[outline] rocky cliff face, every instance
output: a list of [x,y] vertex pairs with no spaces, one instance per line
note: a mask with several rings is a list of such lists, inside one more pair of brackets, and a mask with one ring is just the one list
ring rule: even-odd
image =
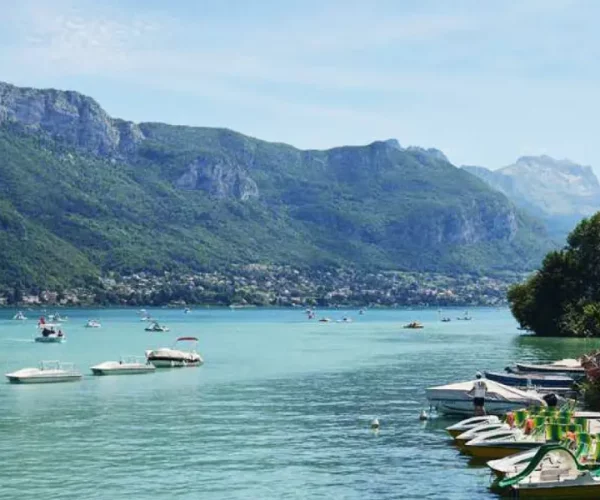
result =
[[71,145],[102,155],[131,152],[144,137],[136,124],[112,119],[94,99],[72,91],[43,90],[17,87],[0,82],[0,124],[7,122],[17,123],[31,131],[42,131]]
[[547,156],[527,156],[519,158],[515,164],[493,171],[480,167],[465,166],[464,169],[480,178],[493,188],[503,193],[519,206],[537,216],[544,218],[550,230],[558,236],[562,237],[582,218],[593,214],[600,209],[600,185],[590,166],[583,166],[567,160],[557,160]]
[[[333,265],[456,272],[485,269],[532,269],[547,248],[545,236],[509,202],[507,198],[468,173],[452,165],[440,150],[402,146],[394,138],[366,145],[303,151],[287,145],[258,140],[229,130],[148,123],[136,124],[110,117],[94,100],[75,92],[24,89],[0,83],[0,160],[0,186],[12,205],[32,226],[54,234],[100,267],[110,269],[171,269],[176,265],[204,268],[225,263],[272,262],[305,265]],[[32,187],[41,184],[60,184],[60,189],[44,198],[42,210]],[[156,232],[152,247],[144,243],[149,230]],[[45,141],[30,141],[29,136],[45,136]],[[52,148],[53,139],[68,147]],[[186,240],[182,247],[171,243]],[[16,218],[12,210],[7,217]]]
[[256,183],[247,173],[244,167],[225,158],[218,158],[207,156],[200,156],[187,166],[187,170],[175,183],[178,188],[190,190],[200,189],[220,199],[231,198],[245,201],[251,198],[257,198],[259,193]]

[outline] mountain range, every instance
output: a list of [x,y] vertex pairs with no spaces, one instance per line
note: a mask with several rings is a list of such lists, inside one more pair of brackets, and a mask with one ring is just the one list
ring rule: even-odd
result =
[[541,224],[515,205],[503,194],[463,169],[457,168],[438,150],[402,146],[395,140],[378,141],[365,146],[347,146],[324,150],[301,150],[289,145],[258,140],[227,129],[165,125],[161,123],[135,123],[110,117],[94,99],[72,91],[31,89],[0,83],[0,248],[4,257],[0,265],[0,284],[20,282],[26,286],[55,286],[90,283],[100,274],[215,269],[243,263],[287,264],[313,268],[344,266],[372,269],[422,270],[449,273],[532,269],[551,245]]
[[488,185],[504,194],[517,205],[532,215],[543,220],[550,235],[561,243],[565,237],[582,218],[587,217],[600,210],[600,183],[590,167],[580,165],[569,160],[558,160],[544,156],[528,156],[519,158],[516,163],[494,171],[482,167],[464,166],[464,169],[485,181]]

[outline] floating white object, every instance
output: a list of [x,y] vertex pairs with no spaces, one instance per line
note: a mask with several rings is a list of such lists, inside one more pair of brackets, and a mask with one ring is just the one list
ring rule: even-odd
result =
[[376,417],[371,423],[371,428],[374,429],[379,429],[380,425],[380,423],[378,419]]
[[421,410],[423,411],[420,413],[419,420],[424,421],[428,419],[428,416],[425,410]]

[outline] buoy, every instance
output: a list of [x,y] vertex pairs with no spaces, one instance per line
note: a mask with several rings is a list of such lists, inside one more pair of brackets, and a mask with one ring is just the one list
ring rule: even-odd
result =
[[380,425],[379,421],[376,417],[371,423],[371,429],[379,429]]
[[423,421],[428,419],[428,416],[425,410],[422,410],[422,411],[419,416],[419,420]]

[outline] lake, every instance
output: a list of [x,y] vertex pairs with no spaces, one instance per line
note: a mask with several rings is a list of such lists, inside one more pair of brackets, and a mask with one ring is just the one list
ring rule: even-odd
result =
[[[488,491],[489,473],[486,468],[474,467],[452,446],[443,428],[453,422],[439,418],[420,423],[419,412],[427,407],[424,389],[429,386],[470,379],[478,369],[500,370],[516,360],[544,361],[577,356],[600,345],[597,341],[534,338],[520,335],[509,312],[504,309],[470,309],[473,321],[440,323],[437,310],[368,310],[363,317],[355,311],[328,311],[322,314],[335,319],[351,315],[353,324],[309,322],[301,310],[259,310],[197,309],[186,315],[181,310],[149,309],[151,314],[172,329],[169,333],[146,333],[135,309],[80,310],[59,311],[70,318],[64,326],[68,340],[63,344],[39,344],[32,341],[39,312],[27,311],[28,322],[10,320],[15,311],[0,311],[0,367],[3,373],[38,364],[42,360],[74,361],[85,376],[81,382],[41,385],[0,384],[0,498],[87,499],[288,499],[497,498]],[[89,366],[124,355],[142,355],[146,349],[171,345],[177,336],[197,335],[205,366],[161,371],[146,375],[115,377],[91,377]],[[415,319],[424,323],[424,330],[404,330],[401,325]],[[84,329],[88,317],[101,320],[102,329]],[[369,429],[374,416],[382,423],[378,434]],[[445,310],[443,315],[462,316],[463,310]]]

